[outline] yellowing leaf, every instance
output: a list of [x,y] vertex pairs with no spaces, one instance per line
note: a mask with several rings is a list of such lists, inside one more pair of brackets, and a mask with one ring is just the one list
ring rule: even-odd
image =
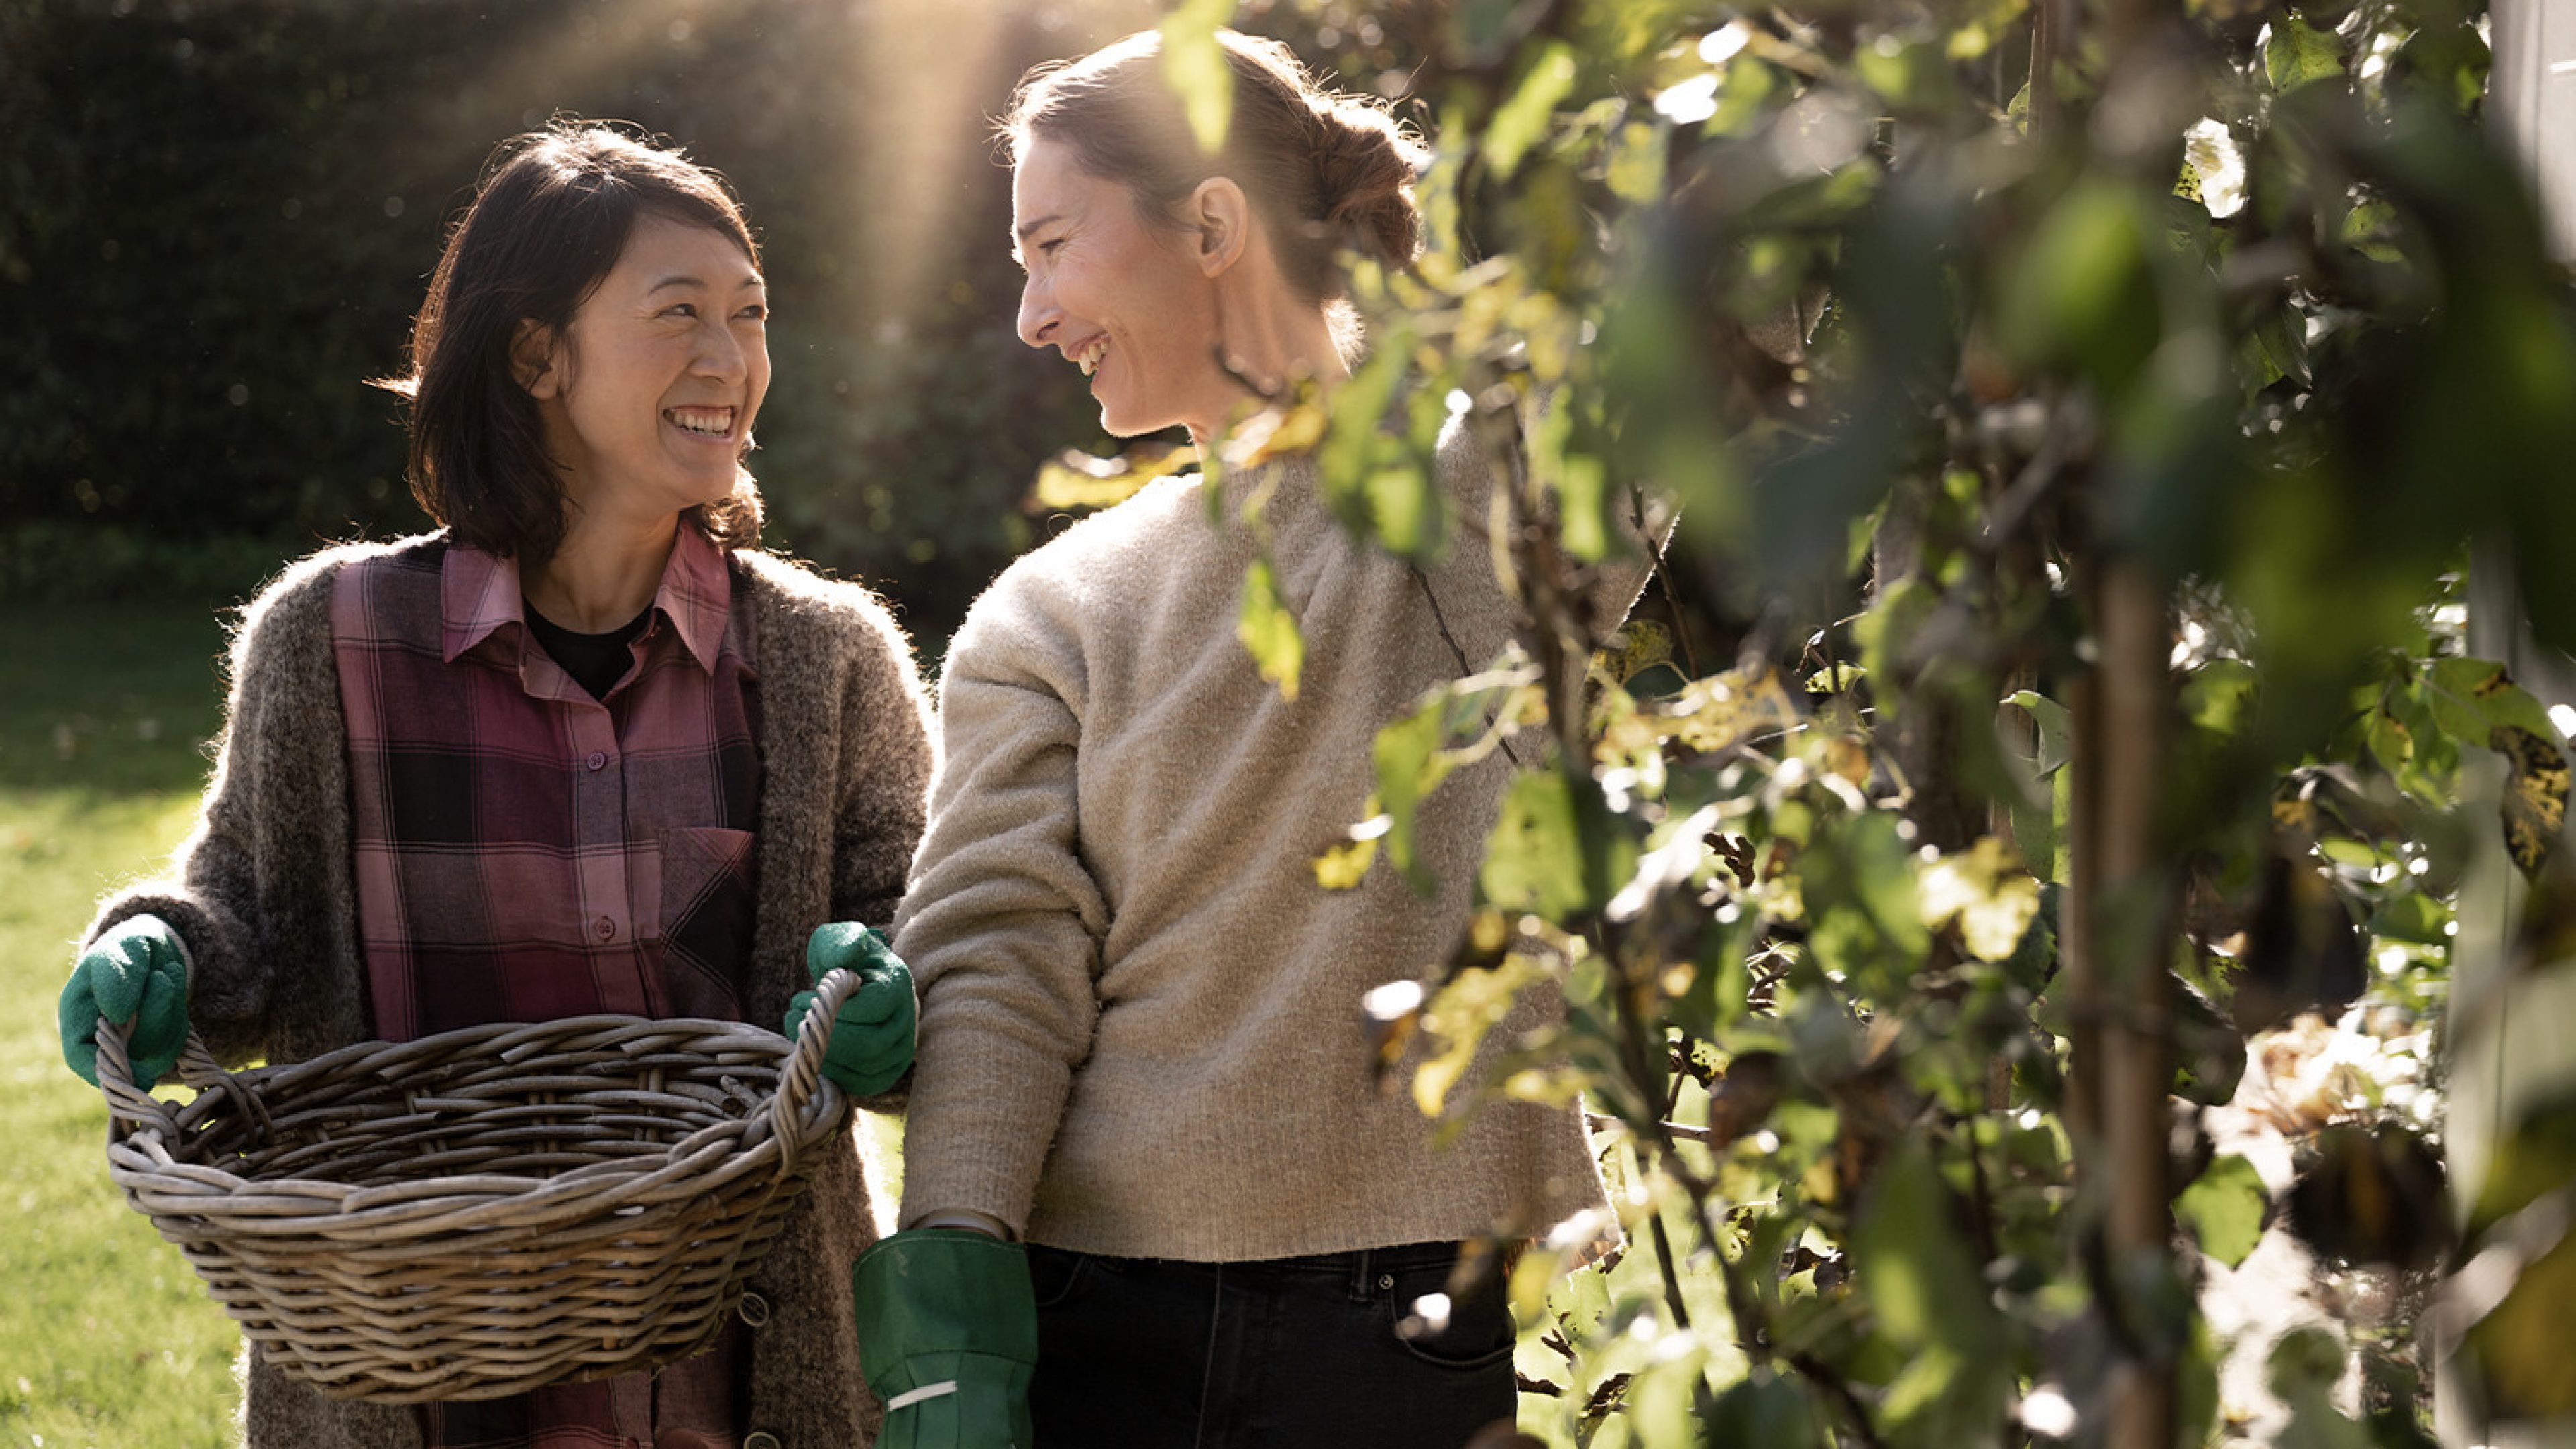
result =
[[2567,759],[2556,744],[2519,726],[2499,725],[2492,730],[2488,744],[2507,759],[2512,774],[2501,804],[2507,847],[2516,864],[2527,875],[2536,875],[2561,833],[2569,800],[2570,776]]
[[1532,958],[1514,953],[1493,968],[1477,968],[1461,971],[1431,997],[1422,1014],[1422,1028],[1439,1047],[1418,1066],[1413,1085],[1414,1102],[1427,1118],[1440,1116],[1448,1095],[1465,1074],[1489,1031],[1509,1014],[1523,988],[1538,979],[1542,970]]
[[1653,715],[1659,737],[1679,740],[1690,749],[1710,753],[1795,725],[1799,714],[1775,672],[1766,668],[1750,680],[1733,670],[1691,682],[1676,699]]
[[1595,660],[1612,682],[1623,685],[1644,669],[1671,661],[1673,657],[1673,640],[1669,631],[1651,619],[1630,619],[1611,637],[1611,647],[1597,652]]
[[1246,573],[1237,630],[1238,638],[1252,656],[1263,678],[1277,685],[1284,700],[1295,701],[1305,650],[1296,620],[1281,600],[1273,569],[1267,560],[1255,559]]
[[1377,838],[1337,843],[1317,856],[1311,865],[1317,885],[1327,890],[1342,890],[1356,888],[1364,878],[1377,853]]
[[1269,408],[1238,427],[1228,446],[1228,465],[1240,468],[1255,467],[1279,457],[1301,454],[1311,450],[1323,436],[1331,415],[1312,399],[1284,408]]
[[1377,854],[1379,840],[1387,834],[1392,823],[1390,817],[1380,812],[1378,796],[1372,794],[1364,808],[1367,818],[1351,828],[1344,840],[1328,848],[1314,859],[1312,867],[1317,884],[1327,890],[1351,889],[1360,884]]
[[1047,509],[1103,509],[1116,505],[1154,481],[1181,471],[1195,459],[1195,449],[1175,448],[1159,453],[1142,453],[1103,458],[1071,449],[1041,464],[1034,488],[1035,501]]
[[1981,960],[1999,962],[2010,958],[2040,909],[2039,885],[2002,841],[1989,835],[1978,840],[1969,850],[1943,857],[1924,868],[1916,890],[1924,925],[1936,931],[1955,924],[1969,953]]

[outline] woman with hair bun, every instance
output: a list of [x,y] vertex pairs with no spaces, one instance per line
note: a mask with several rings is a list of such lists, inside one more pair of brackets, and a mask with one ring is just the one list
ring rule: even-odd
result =
[[[1495,1270],[1452,1286],[1466,1243],[1536,1235],[1604,1197],[1578,1112],[1514,1101],[1441,1125],[1378,1085],[1362,995],[1436,970],[1464,936],[1476,866],[1511,764],[1502,756],[1462,770],[1423,804],[1416,837],[1440,888],[1426,899],[1383,864],[1344,892],[1319,889],[1312,868],[1371,794],[1373,734],[1431,689],[1487,664],[1511,638],[1513,612],[1480,548],[1419,568],[1351,538],[1319,499],[1313,460],[1291,454],[1232,475],[1219,501],[1195,477],[1163,480],[1015,562],[976,603],[948,652],[941,693],[943,765],[895,937],[923,987],[922,1046],[908,1125],[903,1231],[869,1251],[854,1274],[862,1353],[894,1446],[1315,1446],[1450,1449],[1515,1414],[1514,1329]],[[1260,392],[1344,379],[1362,341],[1339,271],[1345,249],[1401,268],[1421,246],[1412,182],[1423,151],[1378,103],[1324,92],[1279,43],[1219,33],[1233,79],[1228,135],[1213,157],[1196,147],[1147,32],[1024,80],[1003,125],[1014,167],[1014,245],[1027,271],[1017,330],[1085,371],[1107,432],[1128,437],[1180,425],[1204,452]],[[1240,589],[1255,557],[1268,557],[1307,644],[1294,694],[1267,682],[1236,637]],[[1468,517],[1483,517],[1492,464],[1455,420],[1437,449],[1440,481]],[[1618,619],[1643,585],[1641,560],[1604,581],[1597,618]],[[1491,1037],[1498,1046],[1542,1022],[1553,1004],[1530,1000]]]

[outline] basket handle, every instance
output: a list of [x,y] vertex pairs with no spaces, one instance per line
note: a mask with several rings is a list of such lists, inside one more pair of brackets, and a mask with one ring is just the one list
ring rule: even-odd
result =
[[823,1084],[821,1069],[839,1008],[862,986],[862,977],[846,968],[833,968],[814,986],[815,997],[799,1024],[793,1049],[782,1069],[780,1081],[770,1107],[771,1130],[781,1143],[781,1175],[792,1169],[798,1134],[795,1126],[812,1096]]
[[[131,1023],[118,1024],[101,1016],[96,1034],[98,1083],[110,1107],[112,1128],[124,1121],[159,1130],[165,1142],[176,1143],[181,1133],[172,1105],[150,1094],[152,1084],[135,1082],[128,1045]],[[201,1091],[221,1088],[256,1121],[259,1134],[265,1137],[271,1125],[264,1104],[215,1059],[193,1027],[189,1030],[179,1060],[181,1081]]]

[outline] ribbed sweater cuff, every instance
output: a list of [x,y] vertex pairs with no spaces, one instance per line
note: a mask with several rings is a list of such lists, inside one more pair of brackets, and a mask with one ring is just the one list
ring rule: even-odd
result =
[[1034,1193],[1068,1095],[1071,1072],[1062,1056],[1008,1034],[961,1023],[942,1024],[934,1031],[927,1022],[905,1132],[905,1179],[901,1219],[939,1210],[962,1209],[996,1216],[1016,1234],[1025,1234]]

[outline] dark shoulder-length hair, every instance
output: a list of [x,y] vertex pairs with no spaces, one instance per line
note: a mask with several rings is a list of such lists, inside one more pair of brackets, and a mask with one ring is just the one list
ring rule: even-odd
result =
[[[496,150],[473,202],[451,231],[412,329],[405,375],[378,383],[408,400],[409,486],[422,507],[461,543],[532,566],[550,560],[565,534],[567,504],[562,478],[546,450],[539,408],[516,375],[511,349],[524,322],[558,336],[618,260],[638,219],[648,214],[721,232],[758,266],[758,248],[738,204],[720,177],[681,155],[609,125],[559,120],[546,129],[511,138]],[[723,548],[747,547],[757,543],[762,509],[754,480],[738,467],[735,491],[722,502],[691,507],[685,516]]]

